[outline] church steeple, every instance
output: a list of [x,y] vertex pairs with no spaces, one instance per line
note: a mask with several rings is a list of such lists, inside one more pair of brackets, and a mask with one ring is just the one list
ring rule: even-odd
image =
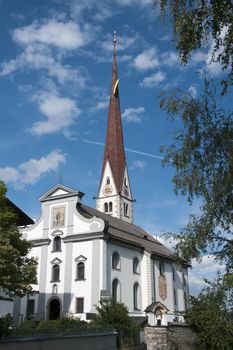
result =
[[114,31],[114,37],[113,41],[114,47],[113,56],[112,79],[110,95],[110,99],[108,117],[108,122],[105,146],[103,163],[98,196],[97,199],[97,209],[100,210],[127,221],[132,222],[133,215],[132,210],[132,197],[130,187],[125,154],[121,117],[119,91],[119,82],[117,70],[116,47],[116,34]]

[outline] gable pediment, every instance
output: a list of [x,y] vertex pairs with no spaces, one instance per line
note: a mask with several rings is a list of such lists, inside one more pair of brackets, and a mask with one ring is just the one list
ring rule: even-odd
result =
[[54,258],[51,262],[51,264],[60,264],[62,261],[58,258]]
[[64,198],[78,196],[80,200],[84,194],[81,192],[65,186],[61,184],[57,184],[39,198],[40,201],[42,202],[46,201],[59,199]]
[[76,259],[75,257],[75,262],[78,262],[85,261],[88,259],[82,255],[79,255]]

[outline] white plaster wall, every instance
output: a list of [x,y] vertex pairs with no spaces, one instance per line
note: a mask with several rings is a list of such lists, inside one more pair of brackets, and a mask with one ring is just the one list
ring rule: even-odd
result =
[[[128,308],[130,313],[135,313],[133,302],[133,286],[135,282],[139,282],[141,298],[139,301],[141,311],[144,304],[141,299],[145,299],[146,292],[143,288],[142,279],[142,269],[144,266],[144,262],[142,265],[142,260],[143,254],[136,249],[134,250],[110,243],[108,243],[107,248],[107,268],[108,266],[107,275],[107,280],[108,290],[112,293],[112,281],[116,278],[120,281],[121,296],[120,301],[124,303]],[[115,251],[119,253],[120,259],[120,269],[118,270],[112,269],[112,255]],[[138,256],[140,267],[140,273],[138,274],[133,273],[133,258]]]
[[144,253],[143,255],[142,253],[141,268],[141,281],[142,299],[142,310],[143,312],[150,303],[148,299],[149,291],[149,285],[147,269],[148,267],[148,260],[150,260],[150,256],[148,253]]
[[[161,299],[159,295],[159,284],[158,280],[159,276],[159,261],[155,261],[154,263],[155,267],[155,273],[156,295],[156,301],[159,301],[165,305],[169,310],[169,312],[182,311],[184,310],[184,296],[183,273],[183,267],[180,265],[174,262],[164,262],[166,280],[167,284],[167,298],[164,300]],[[175,287],[177,299],[177,303],[175,306],[174,299],[174,295],[173,290]],[[173,281],[172,265],[175,271],[175,281]],[[188,296],[188,283],[185,288],[186,291]]]
[[[5,315],[9,313],[12,315],[13,314],[13,310],[14,302],[12,301],[4,300],[0,300],[0,317]],[[5,297],[7,297],[6,295]]]
[[[75,298],[80,297],[84,297],[84,312],[90,312],[91,306],[91,301],[92,279],[92,257],[93,253],[92,246],[92,241],[88,241],[84,242],[73,242],[72,263],[72,271],[66,273],[71,273],[71,280],[72,286],[71,284],[72,299],[70,309],[71,313],[75,313],[76,306],[75,303],[76,302]],[[85,280],[78,281],[76,280],[77,274],[77,262],[74,260],[81,255],[82,255],[88,260],[84,261],[85,265]]]

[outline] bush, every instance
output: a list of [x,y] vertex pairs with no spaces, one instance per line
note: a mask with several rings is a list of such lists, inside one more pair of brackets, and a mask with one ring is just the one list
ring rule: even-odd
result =
[[0,338],[3,338],[11,334],[12,330],[11,328],[12,318],[10,314],[9,313],[2,317],[0,317]]

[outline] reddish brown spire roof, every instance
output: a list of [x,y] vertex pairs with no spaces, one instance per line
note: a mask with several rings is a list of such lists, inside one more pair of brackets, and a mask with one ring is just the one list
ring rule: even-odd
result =
[[124,173],[124,171],[126,164],[124,146],[122,127],[121,118],[120,103],[118,82],[116,53],[116,37],[114,32],[114,47],[113,62],[112,81],[110,95],[110,100],[108,116],[108,124],[106,138],[104,156],[102,172],[101,181],[102,181],[103,174],[107,160],[109,160],[115,183],[118,192],[121,192]]

